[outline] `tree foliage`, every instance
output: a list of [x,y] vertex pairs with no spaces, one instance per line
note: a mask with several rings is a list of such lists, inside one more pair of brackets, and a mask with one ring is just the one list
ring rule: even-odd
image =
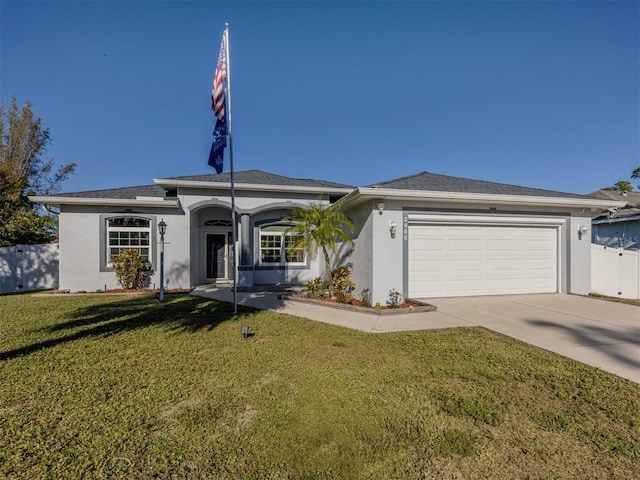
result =
[[315,258],[320,249],[322,252],[325,265],[326,279],[330,295],[333,295],[333,279],[329,252],[336,254],[339,242],[353,245],[353,241],[349,234],[354,232],[354,226],[352,222],[341,209],[339,204],[326,205],[318,201],[310,203],[308,207],[294,207],[286,220],[294,223],[289,232],[294,234],[292,244],[288,247],[293,250],[304,249],[310,258]]
[[61,182],[70,176],[76,167],[74,162],[55,168],[54,158],[45,158],[46,149],[50,141],[49,129],[44,127],[42,118],[35,117],[32,105],[28,100],[20,108],[15,97],[12,97],[10,107],[0,106],[0,246],[42,243],[53,240],[56,232],[56,220],[45,212],[41,207],[29,201],[28,196],[51,194],[59,192]]
[[629,192],[633,191],[633,187],[631,183],[627,181],[618,181],[612,186],[604,188],[603,190],[612,191]]

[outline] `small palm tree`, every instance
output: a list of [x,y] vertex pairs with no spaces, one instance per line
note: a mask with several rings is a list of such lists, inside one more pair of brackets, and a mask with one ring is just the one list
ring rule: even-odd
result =
[[333,296],[333,284],[329,251],[337,255],[337,247],[339,240],[353,246],[353,241],[347,232],[354,233],[354,224],[343,212],[340,205],[336,204],[327,205],[317,201],[310,204],[306,207],[294,207],[286,220],[293,223],[289,231],[292,235],[291,244],[287,247],[291,250],[298,250],[303,249],[312,259],[316,257],[318,250],[322,250],[325,264],[326,279],[330,295]]

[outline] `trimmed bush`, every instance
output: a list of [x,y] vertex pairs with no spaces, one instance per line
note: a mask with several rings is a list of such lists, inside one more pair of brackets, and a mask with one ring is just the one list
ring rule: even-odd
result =
[[138,289],[144,286],[151,272],[148,264],[137,249],[128,249],[123,251],[116,257],[112,258],[112,265],[116,274],[118,281],[123,288],[128,289]]

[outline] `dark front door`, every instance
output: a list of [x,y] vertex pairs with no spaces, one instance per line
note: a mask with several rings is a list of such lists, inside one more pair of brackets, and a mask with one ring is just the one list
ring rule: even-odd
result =
[[206,280],[213,281],[227,278],[227,249],[226,234],[206,234]]

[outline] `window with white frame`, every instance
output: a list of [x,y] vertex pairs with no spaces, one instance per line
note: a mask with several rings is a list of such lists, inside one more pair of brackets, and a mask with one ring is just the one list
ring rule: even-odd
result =
[[301,236],[289,231],[292,226],[288,225],[279,224],[264,226],[260,229],[260,264],[267,265],[303,265],[305,262],[305,256],[303,248],[291,248]]
[[150,260],[151,223],[150,219],[128,216],[108,218],[106,221],[107,243],[107,263],[111,264],[111,259],[119,255],[122,251],[130,249],[137,249],[146,262]]

